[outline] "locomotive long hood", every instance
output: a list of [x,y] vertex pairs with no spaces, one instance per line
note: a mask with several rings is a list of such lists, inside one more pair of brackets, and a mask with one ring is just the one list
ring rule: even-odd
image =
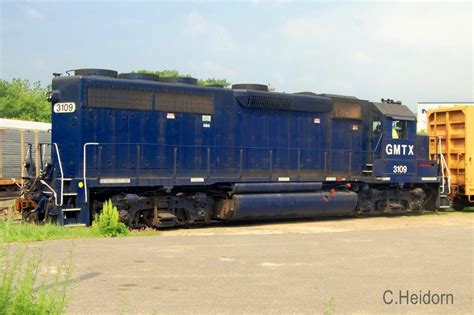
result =
[[262,91],[248,90],[241,90],[239,91],[234,91],[234,97],[241,106],[252,108],[284,110],[325,113],[331,111],[332,107],[332,99],[328,97],[318,96],[310,96],[298,94],[276,93]]

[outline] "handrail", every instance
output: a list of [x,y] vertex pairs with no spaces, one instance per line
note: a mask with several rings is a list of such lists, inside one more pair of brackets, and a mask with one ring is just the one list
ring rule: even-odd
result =
[[87,204],[88,200],[87,187],[86,168],[86,162],[87,164],[86,156],[86,152],[87,146],[93,146],[91,145],[97,146],[100,144],[96,142],[88,142],[90,143],[85,143],[83,147],[83,173],[84,191],[84,199]]
[[[181,144],[178,145],[174,144],[166,144],[150,143],[128,142],[118,142],[114,143],[112,142],[108,142],[94,143],[96,142],[86,143],[87,144],[92,144],[104,146],[123,146],[121,145],[130,146],[138,145],[143,146],[156,146],[174,148],[174,147],[185,148],[202,148],[225,149],[245,149],[254,150],[252,149],[261,150],[291,150],[298,151],[296,150],[315,151],[328,151],[324,148],[305,149],[298,147],[262,147],[246,146],[224,145],[204,145],[189,144],[191,145]],[[350,149],[331,149],[331,151],[337,151],[368,152],[371,150],[366,150],[358,149],[360,150]]]
[[[441,165],[442,180],[441,187],[442,193],[446,193],[445,183],[445,179],[447,179],[448,193],[449,195],[451,192],[451,175],[449,167],[442,152],[441,137],[439,137],[438,140],[438,146],[439,154]],[[446,168],[446,174],[448,176],[445,176],[444,168]]]
[[373,152],[374,153],[376,153],[378,149],[378,147],[381,141],[383,136],[384,136],[384,135],[383,131],[380,136],[378,141],[377,142],[376,146]]
[[59,167],[60,171],[61,178],[60,193],[60,201],[59,205],[56,201],[56,205],[58,206],[62,206],[63,204],[63,200],[64,182],[64,176],[61,159],[57,143],[52,143],[52,145],[54,145],[56,153],[58,160]]
[[58,206],[62,206],[63,204],[64,181],[64,172],[63,170],[61,158],[59,150],[57,143],[38,143],[38,148],[40,149],[41,153],[40,165],[35,166],[43,168],[45,166],[43,165],[45,153],[46,150],[43,150],[43,146],[49,146],[54,147],[54,151],[56,152],[57,160],[59,167],[61,183],[60,186],[60,197],[58,200],[56,191],[49,185],[47,184],[42,180],[40,182],[42,183],[50,189],[53,193],[55,200],[55,205]]
[[55,190],[48,184],[43,180],[40,180],[40,184],[41,183],[51,190],[55,199],[55,204],[56,206],[60,206],[57,202],[57,194]]
[[441,172],[442,178],[441,187],[441,191],[443,194],[445,190],[444,179],[444,170],[443,157],[441,149],[442,149],[441,142],[441,138],[438,138],[438,150],[439,158],[441,166]]
[[[346,161],[348,156],[350,162],[354,156],[363,161],[364,159],[363,153],[376,153],[380,150],[385,133],[382,132],[377,140],[375,148],[359,149],[339,149],[317,148],[270,147],[237,146],[229,145],[225,146],[215,145],[172,145],[153,143],[139,143],[133,142],[127,143],[89,142],[83,144],[83,173],[82,175],[85,193],[83,201],[88,202],[88,195],[87,190],[89,186],[89,181],[100,177],[101,163],[102,160],[101,155],[102,150],[99,150],[99,156],[98,161],[87,161],[88,146],[99,146],[100,149],[104,149],[105,155],[109,154],[111,149],[118,145],[124,145],[128,146],[128,150],[132,150],[134,146],[137,146],[137,158],[141,158],[141,154],[145,153],[146,149],[140,150],[144,147],[162,147],[173,148],[174,158],[173,166],[163,164],[152,164],[143,171],[151,171],[156,169],[169,171],[166,176],[172,176],[174,180],[176,179],[177,169],[176,161],[177,157],[177,150],[181,150],[207,148],[207,169],[203,164],[197,167],[196,171],[207,172],[205,177],[210,178],[210,161],[212,149],[227,148],[240,149],[241,155],[241,160],[239,164],[238,154],[234,160],[236,167],[232,167],[241,174],[243,167],[243,162],[250,157],[243,158],[245,150],[258,150],[268,155],[272,151],[272,156],[263,163],[262,170],[266,168],[271,174],[274,168],[274,164],[268,165],[268,163],[273,163],[273,159],[276,151],[278,155],[286,151],[293,151],[293,155],[298,153],[298,161],[294,161],[295,166],[300,170],[301,169],[300,160],[302,157],[302,152],[314,152],[313,158],[324,164],[324,169],[327,170],[326,162],[332,158],[328,158],[326,153],[330,152],[337,153],[332,160],[336,157],[338,161]],[[344,162],[344,165],[333,165],[337,170],[351,173],[360,170],[361,165],[357,164]],[[136,165],[137,173],[137,179],[141,176],[142,168],[138,161]],[[279,165],[278,169],[285,169],[292,170],[287,166],[283,166]],[[113,170],[115,166],[120,170],[120,166],[117,164],[106,171]],[[171,163],[173,156],[169,156],[166,163]],[[133,167],[129,165],[126,169],[132,169]],[[322,160],[322,153],[324,153],[324,161]],[[109,171],[103,174],[111,174]],[[201,158],[206,158],[203,154]],[[321,155],[315,155],[319,152]]]

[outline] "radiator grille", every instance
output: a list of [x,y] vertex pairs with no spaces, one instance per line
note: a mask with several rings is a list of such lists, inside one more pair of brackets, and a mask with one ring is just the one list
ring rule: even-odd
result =
[[360,103],[357,103],[351,100],[341,99],[336,99],[334,100],[333,109],[333,117],[336,118],[357,119],[361,119],[362,117],[362,107]]
[[87,93],[87,105],[90,107],[123,109],[142,110],[152,110],[153,93],[151,91],[126,89],[111,88],[97,87],[89,87]]
[[135,110],[153,110],[153,100],[157,111],[172,112],[212,114],[214,111],[214,99],[212,95],[195,94],[171,92],[165,92],[159,91],[155,92],[155,100],[153,97],[154,91],[112,88],[100,87],[89,87],[87,91],[87,106],[98,108],[126,109]]
[[169,112],[196,113],[209,114],[213,114],[214,110],[214,100],[212,95],[205,95],[184,93],[168,92],[158,92],[156,95],[156,110],[160,111]]

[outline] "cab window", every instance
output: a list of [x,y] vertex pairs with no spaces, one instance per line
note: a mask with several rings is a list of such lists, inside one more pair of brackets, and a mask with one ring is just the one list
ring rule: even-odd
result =
[[392,139],[405,140],[407,139],[407,121],[401,120],[394,120],[392,123]]
[[380,117],[374,117],[374,119],[372,125],[372,130],[373,136],[379,136],[382,132],[382,122]]

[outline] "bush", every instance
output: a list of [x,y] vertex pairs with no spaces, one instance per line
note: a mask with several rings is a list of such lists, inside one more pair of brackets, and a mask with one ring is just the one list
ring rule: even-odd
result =
[[31,83],[27,80],[19,79],[12,79],[11,82],[0,79],[0,117],[5,118],[11,118],[47,122],[51,122],[51,106],[46,97],[46,92],[48,91],[48,87],[42,87],[40,82]]
[[[46,266],[42,265],[41,255],[41,251],[37,250],[31,253],[27,251],[27,247],[18,247],[15,251],[11,251],[9,246],[4,243],[0,243],[0,314],[65,314],[68,301],[67,289],[72,281],[72,254],[68,264],[61,265],[56,268],[45,268]],[[42,277],[42,281],[38,281],[38,277],[47,269],[46,275]]]
[[105,236],[114,237],[122,235],[127,235],[129,231],[127,227],[124,223],[120,222],[119,219],[117,207],[113,206],[112,202],[113,201],[109,200],[104,203],[102,211],[96,216],[93,225],[97,227],[100,233]]

